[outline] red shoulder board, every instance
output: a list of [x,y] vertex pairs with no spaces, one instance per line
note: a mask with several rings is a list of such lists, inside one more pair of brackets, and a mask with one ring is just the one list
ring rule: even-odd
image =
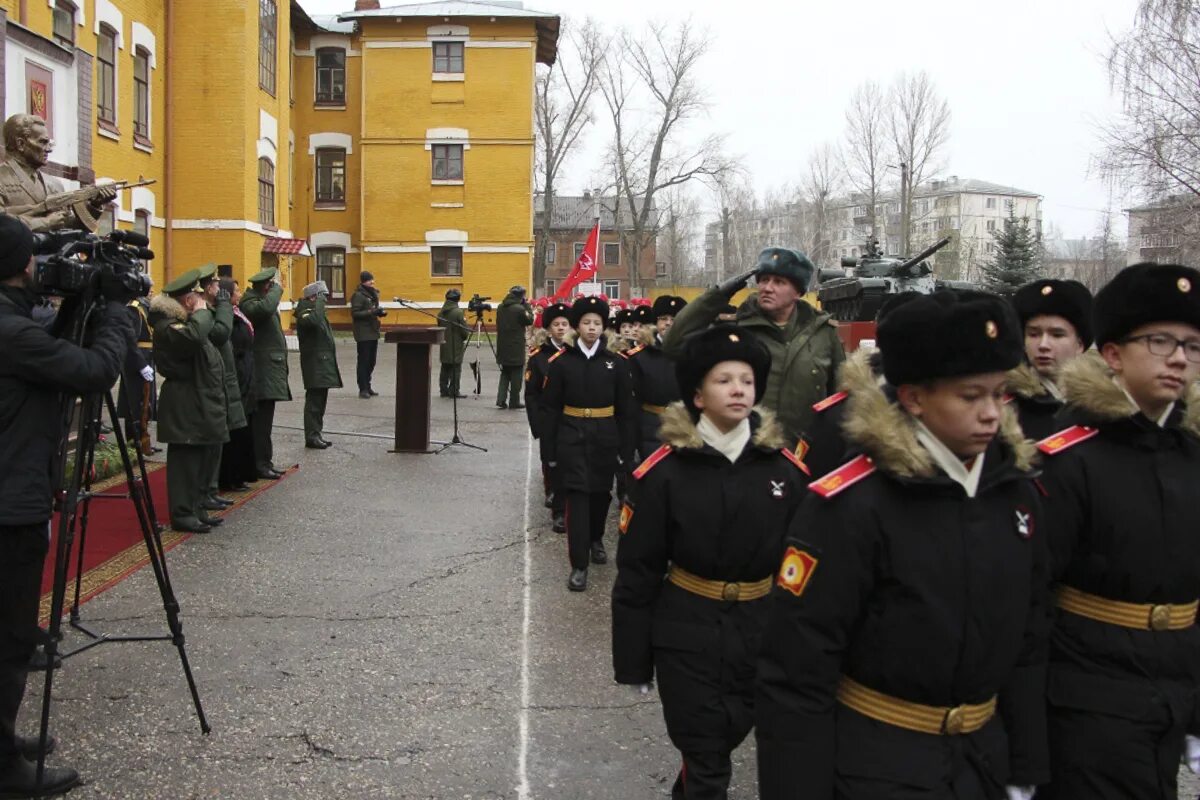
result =
[[811,471],[804,463],[799,456],[789,449],[785,448],[781,448],[780,451],[787,459],[808,476],[811,477]]
[[815,493],[827,499],[836,495],[875,472],[877,468],[872,460],[867,455],[861,455],[810,484],[808,488]]
[[528,356],[533,356],[537,355],[540,351],[541,347],[539,346],[533,346],[528,352]]
[[840,391],[812,405],[812,410],[816,412],[821,412],[843,401],[850,395],[844,391]]
[[563,348],[549,358],[547,364],[554,361],[565,353],[567,352],[567,348]]
[[1098,429],[1076,425],[1054,434],[1038,443],[1038,450],[1047,455],[1054,455],[1095,436],[1099,433]]
[[642,343],[626,351],[627,356],[632,356],[645,349],[646,345]]
[[643,461],[632,473],[634,479],[640,479],[645,476],[648,472],[672,451],[671,445],[664,444]]

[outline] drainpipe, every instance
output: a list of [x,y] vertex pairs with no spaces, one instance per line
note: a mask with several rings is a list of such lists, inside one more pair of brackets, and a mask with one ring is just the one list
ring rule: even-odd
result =
[[28,13],[27,4],[27,0],[20,0],[18,10],[18,17],[19,23],[23,26],[28,26],[28,22],[27,17]]
[[[173,278],[173,200],[172,196],[173,176],[173,160],[172,156],[173,144],[173,83],[172,78],[173,70],[170,62],[164,56],[163,63],[165,69],[164,88],[164,139],[163,160],[164,166],[163,185],[164,207],[164,262],[163,266],[164,284]],[[166,40],[163,52],[167,54],[173,51],[174,0],[165,0],[165,28]]]

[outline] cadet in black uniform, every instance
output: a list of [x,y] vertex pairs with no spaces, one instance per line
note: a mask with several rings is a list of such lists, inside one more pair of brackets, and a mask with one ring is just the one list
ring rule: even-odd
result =
[[979,800],[1027,796],[1047,778],[1044,684],[1048,618],[1048,564],[1038,494],[1030,474],[1035,447],[1021,435],[1013,410],[1003,402],[1006,373],[1021,359],[1021,327],[1007,302],[986,294],[941,292],[911,300],[892,311],[878,330],[887,388],[868,375],[861,385],[849,385],[844,429],[859,455],[829,475],[816,479],[789,532],[760,658],[756,718],[761,800],[877,800],[881,798]]
[[1047,525],[1057,586],[1057,613],[1051,646],[1048,691],[1052,783],[1038,792],[1039,800],[1115,799],[1174,800],[1181,753],[1200,753],[1195,736],[1200,735],[1200,630],[1194,625],[1200,589],[1200,403],[1200,272],[1184,266],[1140,264],[1123,269],[1095,298],[1093,320],[1099,354],[1085,355],[1068,364],[1060,378],[1067,404],[1062,418],[1078,424],[1044,440]]
[[1041,279],[1022,286],[1011,298],[1024,330],[1025,358],[1022,364],[1010,372],[1008,390],[1017,409],[1019,421],[1026,436],[1037,442],[1063,427],[1054,418],[1063,405],[1058,379],[1061,369],[1091,346],[1091,293],[1083,284],[1072,280]]
[[546,383],[549,359],[567,346],[566,338],[570,331],[570,308],[561,302],[544,307],[540,313],[540,323],[543,330],[535,334],[535,346],[530,350],[526,364],[524,401],[531,435],[538,440],[546,504],[551,509],[552,529],[557,533],[565,533],[565,493],[555,487],[554,471],[549,465],[554,461],[553,454],[546,450],[546,439],[541,435],[545,425],[545,411],[542,405],[542,394]]
[[589,555],[592,563],[605,564],[608,558],[602,542],[614,476],[621,463],[630,463],[635,407],[624,359],[606,349],[601,333],[608,315],[607,303],[599,297],[584,297],[572,306],[572,322],[579,336],[573,345],[550,358],[546,388],[542,396],[546,425],[542,434],[546,451],[554,456],[551,466],[556,472],[556,486],[565,491],[568,546],[572,570],[567,585],[572,592],[586,590]]
[[797,459],[784,446],[782,431],[770,411],[754,407],[756,393],[769,373],[770,354],[755,338],[733,326],[718,326],[696,334],[687,343],[677,369],[685,400],[673,403],[662,416],[662,446],[637,469],[631,498],[622,509],[617,579],[613,592],[613,662],[617,683],[647,686],[656,674],[669,736],[683,756],[683,767],[671,793],[675,799],[725,798],[731,774],[730,755],[750,731],[753,723],[754,660],[766,619],[768,596],[786,530],[806,486]]
[[661,349],[662,337],[672,324],[675,316],[687,303],[683,298],[665,295],[655,299],[651,312],[655,319],[655,327],[642,326],[640,343],[627,353],[635,397],[640,407],[640,422],[638,434],[636,460],[645,459],[659,447],[658,431],[662,415],[670,404],[681,399],[675,373],[675,364]]

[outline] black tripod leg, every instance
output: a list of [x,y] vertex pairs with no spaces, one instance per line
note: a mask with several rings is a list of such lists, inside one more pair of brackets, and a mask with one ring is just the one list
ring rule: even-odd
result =
[[[148,479],[145,457],[139,444],[143,433],[140,414],[135,417],[132,396],[132,391],[126,390],[127,412],[132,423],[134,432],[132,440],[135,445],[132,449],[136,456],[138,468],[138,476],[146,510],[152,526],[156,531],[160,532],[164,529],[158,520]],[[110,414],[115,414],[115,406],[110,406]]]
[[[92,479],[95,467],[95,444],[94,439],[88,448],[87,464],[82,475],[82,484],[79,494],[81,498],[81,509],[78,516],[78,527],[72,538],[77,543],[76,558],[76,569],[73,598],[69,614],[71,623],[79,623],[79,609],[81,598],[81,585],[84,572],[84,554],[92,496]],[[92,427],[93,432],[99,432],[103,408],[97,407],[96,418]]]

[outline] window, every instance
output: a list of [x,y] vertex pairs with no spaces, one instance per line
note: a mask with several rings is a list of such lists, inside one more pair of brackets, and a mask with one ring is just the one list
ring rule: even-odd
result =
[[107,123],[111,128],[116,126],[116,32],[108,25],[101,25],[97,48],[97,78],[98,120],[102,123]]
[[582,254],[586,243],[580,242],[574,242],[574,262],[578,262],[579,258],[583,255]]
[[258,211],[259,223],[264,226],[274,228],[275,222],[275,199],[274,166],[268,158],[260,158],[258,162]]
[[[139,209],[135,213],[133,231],[149,239],[150,233],[150,215],[148,211]],[[141,271],[145,272],[148,266],[148,262],[144,260],[139,261]]]
[[436,144],[432,146],[433,162],[433,180],[463,180],[463,145]]
[[552,241],[546,243],[545,263],[551,265],[555,263],[557,259],[557,243]]
[[345,289],[345,249],[337,247],[319,247],[316,253],[316,280],[325,281],[330,293],[330,301],[344,303],[346,298]]
[[546,296],[553,297],[557,289],[557,280],[551,279],[547,279],[545,283],[546,289]]
[[316,104],[321,105],[336,105],[340,106],[345,104],[345,65],[346,51],[341,48],[321,48],[316,51]]
[[667,274],[666,262],[656,262],[655,266],[656,272],[656,277],[665,277]]
[[277,12],[275,0],[259,0],[260,11],[259,50],[259,86],[274,97],[276,90],[276,52],[277,30]]
[[431,250],[432,276],[462,276],[462,247],[433,246]]
[[76,8],[73,3],[63,0],[58,0],[54,3],[53,18],[53,38],[59,44],[68,48],[74,48],[75,40],[75,24]]
[[620,299],[620,282],[617,280],[605,280],[603,283],[603,291],[605,296],[611,300]]
[[433,42],[433,73],[442,73],[460,74],[464,72],[464,42]]
[[149,53],[144,49],[139,47],[135,52],[134,59],[134,130],[135,138],[139,138],[148,143],[150,139],[150,97],[149,74]]
[[316,152],[316,203],[345,204],[345,186],[346,152],[343,148],[319,148]]
[[985,205],[987,209],[996,209],[996,198],[992,197],[987,197]]
[[604,243],[604,265],[618,265],[620,262],[620,247],[619,243]]
[[995,230],[996,228],[995,220],[986,220],[986,229],[990,232]]

